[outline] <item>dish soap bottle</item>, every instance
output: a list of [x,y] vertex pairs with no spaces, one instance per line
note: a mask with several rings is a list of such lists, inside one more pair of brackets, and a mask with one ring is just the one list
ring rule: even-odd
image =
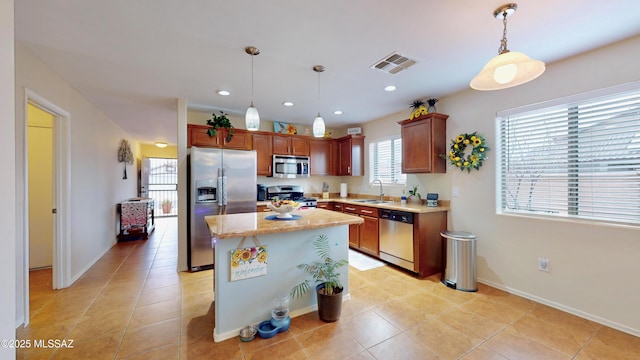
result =
[[401,204],[406,204],[407,198],[405,192],[405,190],[403,190],[401,198]]

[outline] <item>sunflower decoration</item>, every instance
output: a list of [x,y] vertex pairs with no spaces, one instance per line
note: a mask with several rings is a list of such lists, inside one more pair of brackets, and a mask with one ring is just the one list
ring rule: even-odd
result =
[[[451,166],[452,164],[462,171],[467,170],[468,173],[473,168],[477,170],[482,166],[482,162],[486,159],[487,155],[486,154],[490,149],[487,145],[483,136],[477,134],[477,131],[470,134],[465,133],[459,134],[456,138],[451,140],[451,146],[448,154]],[[470,154],[466,156],[465,151],[469,146],[472,149]]]
[[424,102],[420,100],[414,100],[410,107],[413,109],[412,112],[410,116],[410,120],[417,118],[422,115],[426,115],[428,112],[427,107],[426,107]]

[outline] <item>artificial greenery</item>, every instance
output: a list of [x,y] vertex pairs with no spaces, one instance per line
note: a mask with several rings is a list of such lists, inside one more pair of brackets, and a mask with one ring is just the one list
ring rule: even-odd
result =
[[221,115],[217,116],[214,112],[212,115],[212,119],[207,120],[207,125],[212,126],[208,131],[208,135],[211,137],[216,136],[218,128],[225,128],[229,129],[227,136],[227,142],[230,142],[233,136],[234,128],[227,116],[223,111],[220,111]]
[[[321,261],[310,264],[299,264],[297,267],[311,276],[314,282],[318,284],[325,283],[324,291],[326,295],[332,295],[339,292],[338,290],[343,288],[339,278],[340,274],[337,270],[341,267],[348,265],[347,259],[335,260],[330,256],[330,248],[328,238],[325,234],[320,234],[313,242],[313,246],[317,254]],[[290,293],[291,297],[300,297],[306,293],[311,287],[311,281],[308,279],[293,287]]]

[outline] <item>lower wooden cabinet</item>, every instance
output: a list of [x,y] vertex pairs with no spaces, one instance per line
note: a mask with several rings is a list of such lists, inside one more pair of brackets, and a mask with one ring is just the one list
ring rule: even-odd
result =
[[361,251],[377,257],[379,256],[379,232],[378,209],[371,207],[351,205],[343,205],[344,212],[360,216],[365,221],[361,225],[349,225],[349,241],[350,247],[355,248]]
[[317,204],[317,208],[325,209],[330,210],[335,210],[333,209],[334,203],[332,202],[318,202]]

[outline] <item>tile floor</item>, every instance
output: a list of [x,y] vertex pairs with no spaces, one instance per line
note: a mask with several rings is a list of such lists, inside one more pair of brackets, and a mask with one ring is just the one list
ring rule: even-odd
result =
[[31,324],[17,331],[18,339],[73,339],[73,349],[19,349],[18,359],[293,359],[501,359],[640,359],[640,338],[629,335],[481,284],[476,294],[447,289],[435,277],[421,281],[387,265],[362,272],[350,266],[349,273],[351,300],[344,303],[342,317],[338,322],[328,324],[319,320],[316,312],[292,319],[290,330],[267,340],[259,338],[245,344],[236,338],[219,343],[213,343],[212,270],[194,273],[176,273],[177,250],[176,219],[158,219],[158,226],[149,240],[118,243],[70,288],[56,291],[51,290],[51,271],[36,271],[31,273]]

